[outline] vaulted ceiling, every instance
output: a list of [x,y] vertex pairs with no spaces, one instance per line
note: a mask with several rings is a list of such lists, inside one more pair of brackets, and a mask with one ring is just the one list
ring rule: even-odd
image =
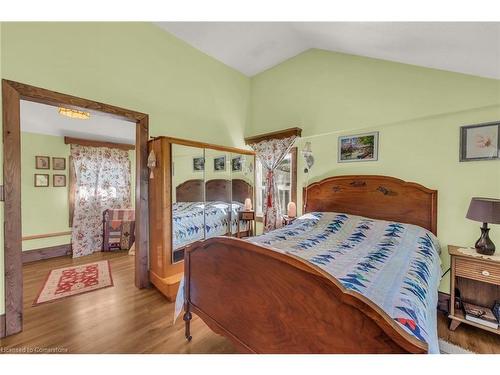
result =
[[369,57],[462,73],[491,78],[500,79],[500,22],[485,23],[467,22],[158,22],[157,25],[200,50],[248,76],[253,76],[311,48],[315,48]]

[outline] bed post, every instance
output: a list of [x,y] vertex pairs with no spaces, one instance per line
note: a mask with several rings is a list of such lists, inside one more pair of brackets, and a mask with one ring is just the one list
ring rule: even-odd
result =
[[190,255],[189,246],[187,246],[185,250],[184,269],[184,308],[185,312],[183,316],[183,319],[185,323],[185,337],[187,341],[191,341],[192,337],[190,333],[190,322],[192,319],[192,314],[190,311],[190,271],[189,273]]

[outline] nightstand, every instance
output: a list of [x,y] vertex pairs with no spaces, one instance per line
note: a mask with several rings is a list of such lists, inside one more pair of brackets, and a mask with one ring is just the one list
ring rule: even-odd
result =
[[286,215],[284,215],[283,218],[283,224],[284,226],[288,225],[292,223],[296,220],[296,217],[290,217]]
[[246,236],[253,236],[253,230],[255,218],[255,212],[253,211],[238,211],[237,233],[236,235],[238,238],[245,237],[240,230],[240,224],[242,221],[247,223],[248,224],[248,228]]
[[500,300],[500,255],[486,256],[476,253],[475,249],[461,250],[463,248],[449,245],[448,249],[451,259],[450,313],[449,318],[451,319],[449,329],[454,331],[462,322],[500,335],[500,329],[495,329],[466,320],[462,308],[455,308],[455,288],[459,289],[461,300],[470,303],[491,308],[496,301]]

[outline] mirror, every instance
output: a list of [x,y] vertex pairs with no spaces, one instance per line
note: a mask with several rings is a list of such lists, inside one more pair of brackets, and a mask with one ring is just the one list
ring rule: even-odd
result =
[[184,250],[187,245],[194,242],[205,238],[205,150],[201,148],[172,144],[171,154],[172,156],[172,227],[172,263],[182,261],[184,257]]
[[210,149],[205,149],[206,170],[205,173],[206,202],[205,217],[205,230],[206,238],[210,238],[216,236],[222,236],[230,234],[231,185],[231,154],[228,152]]
[[[253,212],[254,208],[254,156],[250,155],[233,153],[231,156],[231,170],[232,192],[232,199],[231,222],[232,235],[240,237],[244,237],[248,236],[252,226],[254,225],[254,221],[244,220],[255,216]],[[251,215],[242,216],[241,212],[247,212],[252,211]]]

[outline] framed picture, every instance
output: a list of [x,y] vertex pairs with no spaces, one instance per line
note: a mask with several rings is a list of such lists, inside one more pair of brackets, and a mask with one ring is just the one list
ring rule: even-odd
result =
[[205,167],[205,160],[203,156],[199,157],[193,157],[193,171],[196,172],[200,171],[204,171]]
[[226,169],[226,158],[225,156],[221,156],[219,157],[215,157],[214,160],[214,171],[218,172],[219,171],[225,171]]
[[500,159],[500,122],[492,122],[487,123],[465,126],[460,127],[460,161],[496,160]]
[[35,168],[38,169],[50,169],[50,157],[48,156],[35,156]]
[[66,175],[53,174],[53,187],[66,187]]
[[49,185],[49,174],[34,174],[34,186],[37,187],[48,187]]
[[58,157],[53,157],[52,160],[52,165],[53,170],[65,170],[66,168],[66,158]]
[[233,172],[241,172],[242,170],[242,157],[240,156],[238,156],[231,159],[231,168]]
[[372,161],[378,160],[378,132],[373,132],[371,133],[367,133],[349,136],[340,136],[338,144],[338,162],[349,162]]

